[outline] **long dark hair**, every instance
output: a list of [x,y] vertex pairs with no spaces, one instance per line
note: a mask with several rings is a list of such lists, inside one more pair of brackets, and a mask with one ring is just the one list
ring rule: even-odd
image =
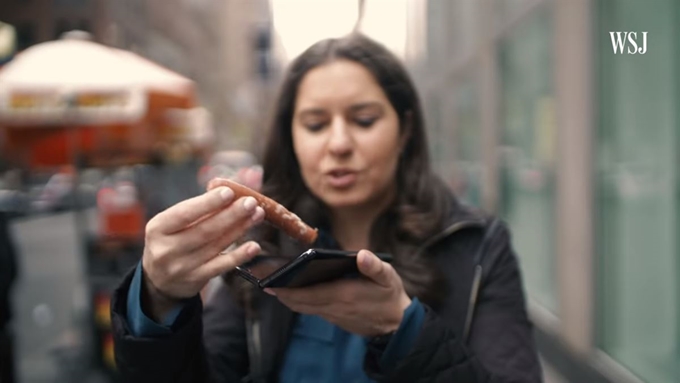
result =
[[[264,176],[262,192],[284,205],[309,223],[318,227],[328,226],[328,211],[322,202],[312,194],[303,181],[293,146],[292,133],[292,123],[299,84],[307,73],[314,68],[338,59],[350,60],[364,66],[375,78],[398,115],[401,133],[408,137],[397,168],[397,188],[395,202],[378,217],[371,230],[370,237],[370,250],[392,253],[395,258],[394,266],[402,278],[407,293],[433,306],[439,302],[443,279],[431,265],[426,254],[418,254],[417,250],[423,241],[442,229],[451,208],[451,195],[447,188],[431,169],[423,115],[418,95],[409,76],[397,57],[382,45],[360,34],[352,34],[343,38],[323,40],[310,47],[292,63],[284,79],[276,104],[263,159]],[[257,238],[265,250],[295,254],[294,247],[290,247],[289,241],[276,230],[263,224]]]

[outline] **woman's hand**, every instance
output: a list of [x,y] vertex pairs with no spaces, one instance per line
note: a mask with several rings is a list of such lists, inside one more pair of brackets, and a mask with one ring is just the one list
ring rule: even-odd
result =
[[[258,165],[252,166],[239,169],[234,180],[256,191],[260,191],[262,186],[263,178],[263,171],[262,167]],[[201,299],[206,302],[209,292],[210,288],[210,284],[206,284],[200,291]]]
[[365,278],[350,280],[342,280],[301,288],[288,288],[266,289],[269,294],[276,295],[281,302],[293,311],[305,314],[318,315],[349,332],[364,336],[375,336],[385,334],[397,330],[402,320],[404,310],[410,305],[411,300],[405,293],[401,279],[392,266],[382,261],[372,253],[366,250],[361,250],[357,256],[358,268]]
[[229,252],[221,252],[243,235],[249,228],[263,220],[264,212],[253,197],[240,198],[234,201],[234,192],[230,189],[223,186],[197,197],[183,201],[160,213],[148,222],[146,228],[145,247],[142,261],[146,294],[142,301],[148,315],[158,321],[181,299],[194,296],[205,286],[210,279],[234,268],[250,259],[260,251],[260,246],[254,242],[248,242]]

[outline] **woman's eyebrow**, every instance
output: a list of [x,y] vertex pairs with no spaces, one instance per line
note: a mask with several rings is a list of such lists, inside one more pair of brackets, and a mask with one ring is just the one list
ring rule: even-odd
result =
[[319,108],[307,108],[309,109],[304,109],[297,113],[299,118],[303,118],[308,116],[312,117],[316,117],[325,115],[326,113],[325,109]]
[[382,111],[384,106],[380,103],[376,101],[368,101],[370,102],[366,102],[355,104],[350,107],[350,111],[353,112],[357,112],[362,110],[367,109],[373,108]]

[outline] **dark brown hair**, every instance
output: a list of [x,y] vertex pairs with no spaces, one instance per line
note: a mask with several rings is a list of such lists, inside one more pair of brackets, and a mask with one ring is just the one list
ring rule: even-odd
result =
[[[310,192],[303,181],[293,146],[292,133],[292,123],[298,87],[304,76],[314,68],[335,60],[350,60],[364,66],[375,78],[398,115],[401,133],[409,136],[399,161],[397,172],[397,196],[394,203],[379,216],[372,228],[370,235],[370,250],[380,252],[389,252],[395,257],[394,266],[402,278],[407,293],[433,306],[439,303],[442,279],[428,261],[427,254],[418,254],[417,250],[424,240],[437,233],[446,221],[452,201],[449,191],[442,181],[433,174],[430,163],[423,115],[418,95],[409,76],[397,57],[382,45],[360,34],[353,34],[346,37],[320,41],[301,54],[291,65],[284,79],[276,104],[263,159],[264,176],[262,192],[281,203],[312,225],[319,227],[328,227],[328,213],[323,203]],[[293,255],[297,250],[286,245],[287,239],[274,229],[263,224],[257,236],[264,250]]]

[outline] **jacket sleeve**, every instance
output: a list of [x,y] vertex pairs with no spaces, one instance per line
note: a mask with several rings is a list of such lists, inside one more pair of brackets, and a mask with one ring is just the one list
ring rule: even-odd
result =
[[425,320],[419,336],[409,354],[395,366],[387,371],[381,371],[377,362],[378,356],[367,352],[365,368],[370,377],[380,382],[454,382],[477,383],[485,382],[504,383],[528,383],[541,382],[542,374],[533,338],[532,327],[526,312],[524,295],[517,258],[511,247],[507,227],[496,234],[485,258],[485,271],[472,324],[469,342],[464,344],[453,329],[452,321],[439,315],[427,306]]
[[248,366],[244,319],[243,314],[228,294],[225,287],[221,287],[204,309],[200,298],[196,297],[189,300],[173,325],[171,335],[158,337],[136,337],[131,334],[126,311],[128,291],[133,275],[132,271],[115,292],[112,301],[112,325],[116,365],[122,381],[133,383],[140,382],[208,383],[217,382],[239,382],[248,370]]

